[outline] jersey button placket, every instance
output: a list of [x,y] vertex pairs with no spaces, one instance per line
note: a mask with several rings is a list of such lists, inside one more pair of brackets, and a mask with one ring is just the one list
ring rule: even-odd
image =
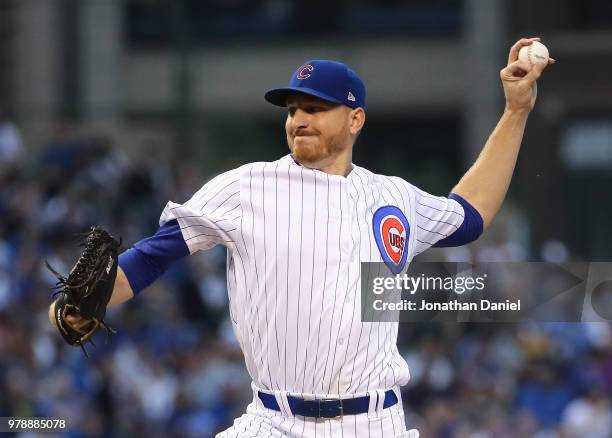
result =
[[349,190],[351,185],[347,183],[346,179],[341,180],[341,212],[342,218],[340,234],[342,257],[343,262],[349,260],[352,250],[353,244],[352,233],[352,214],[354,207],[351,196],[349,194]]
[[[360,213],[359,194],[354,184],[348,183],[349,192],[350,230],[351,237],[350,235],[351,250],[350,254],[351,272],[360,271],[360,247],[361,239],[359,225],[360,227],[358,214]],[[355,291],[350,289],[345,298],[345,305],[349,305],[353,303]],[[351,282],[356,279],[351,278]]]
[[350,219],[351,245],[351,256],[350,261],[353,263],[359,260],[360,246],[360,234],[358,218],[359,200],[359,194],[354,184],[349,183],[348,186],[349,194],[348,198],[349,202]]

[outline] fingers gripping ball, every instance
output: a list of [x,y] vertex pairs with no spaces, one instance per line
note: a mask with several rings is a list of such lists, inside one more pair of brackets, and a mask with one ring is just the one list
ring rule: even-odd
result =
[[[117,273],[118,255],[121,243],[100,227],[94,227],[85,235],[81,245],[85,249],[67,277],[62,276],[47,263],[47,267],[57,276],[58,280],[54,297],[58,296],[55,302],[53,317],[53,321],[67,343],[73,346],[80,346],[85,352],[84,343],[91,342],[91,338],[100,326],[104,327],[108,334],[115,333],[104,321],[107,306],[113,291]],[[68,322],[68,317],[79,317],[86,320],[86,324],[75,325]]]
[[527,63],[533,67],[537,64],[547,65],[549,61],[549,51],[545,45],[538,41],[533,41],[531,45],[524,46],[521,48],[518,55],[518,59]]

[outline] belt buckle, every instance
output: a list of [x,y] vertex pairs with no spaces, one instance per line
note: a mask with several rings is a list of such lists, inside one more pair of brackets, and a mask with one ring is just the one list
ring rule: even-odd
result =
[[[339,417],[343,419],[344,412],[343,399],[321,399],[319,400],[318,401],[318,417],[321,418],[335,418]],[[323,403],[324,402],[339,402],[340,406],[339,408],[340,412],[340,414],[339,415],[329,416],[326,415],[322,416],[321,413],[321,403]]]

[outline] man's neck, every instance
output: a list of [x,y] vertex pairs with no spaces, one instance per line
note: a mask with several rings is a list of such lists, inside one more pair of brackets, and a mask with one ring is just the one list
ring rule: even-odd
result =
[[337,175],[347,177],[352,170],[352,166],[351,159],[347,162],[343,160],[338,160],[328,166],[325,166],[317,170],[319,170],[331,175]]
[[345,177],[349,175],[353,168],[352,163],[352,154],[350,150],[344,153],[337,156],[332,160],[328,163],[320,165],[311,165],[304,163],[300,163],[294,159],[297,163],[306,167],[318,170],[326,173],[332,175],[337,175]]

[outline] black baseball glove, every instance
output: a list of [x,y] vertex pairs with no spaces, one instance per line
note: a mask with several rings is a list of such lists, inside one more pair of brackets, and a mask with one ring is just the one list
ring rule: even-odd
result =
[[[117,272],[118,254],[121,243],[101,228],[93,226],[89,232],[84,235],[80,246],[84,246],[84,251],[66,278],[46,263],[47,267],[57,276],[58,280],[56,290],[53,295],[56,299],[54,303],[53,321],[68,344],[75,346],[80,346],[87,356],[83,343],[91,342],[91,338],[100,326],[104,327],[109,335],[114,332],[104,321],[107,306],[113,292]],[[67,316],[79,317],[87,322],[81,326],[71,325],[67,320]]]

